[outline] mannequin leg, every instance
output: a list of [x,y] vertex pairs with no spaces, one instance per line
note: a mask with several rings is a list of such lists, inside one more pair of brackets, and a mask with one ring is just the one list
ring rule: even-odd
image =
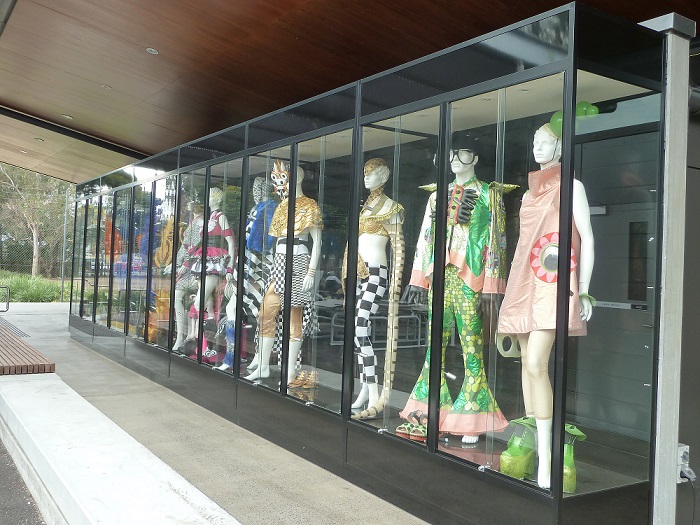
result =
[[290,340],[289,345],[288,363],[287,372],[287,383],[289,384],[296,376],[295,366],[300,352],[303,341],[301,340]]
[[[208,319],[213,319],[214,315],[214,310],[213,293],[220,281],[220,276],[213,274],[206,276],[204,283],[205,311],[206,315],[205,321]],[[202,287],[200,286],[194,303],[199,307],[200,301],[200,293],[202,293]]]
[[[526,416],[530,417],[534,417],[534,409],[532,399],[532,387],[530,383],[530,376],[525,365],[521,365],[521,376],[523,400],[524,403]],[[521,350],[521,363],[526,363],[528,358],[527,351],[528,334],[521,334],[517,336]]]
[[290,335],[288,359],[287,374],[287,383],[289,384],[296,376],[296,366],[303,341],[303,306],[291,307],[290,316]]
[[268,378],[270,375],[270,370],[269,363],[274,343],[274,338],[262,336],[259,336],[260,366],[252,373],[244,378],[248,380],[254,380],[262,378]]
[[368,401],[369,397],[368,387],[367,383],[362,383],[361,389],[355,401],[352,403],[351,408],[355,409],[360,408]]
[[199,312],[194,302],[193,302],[189,310],[188,330],[187,335],[185,341],[191,341],[196,339],[198,334],[198,326]]
[[532,406],[536,419],[538,442],[538,485],[543,488],[549,488],[551,484],[551,441],[553,393],[548,371],[549,359],[555,336],[554,330],[541,330],[532,332],[526,337],[519,338],[521,345],[521,357],[523,369],[527,373],[529,383]]
[[178,350],[184,343],[187,333],[187,321],[185,313],[184,303],[185,291],[176,289],[174,295],[175,323],[176,321],[176,340],[171,350]]
[[281,306],[281,301],[274,289],[274,282],[269,286],[260,309],[259,322],[260,320],[260,335],[258,341],[259,367],[244,379],[252,380],[269,377],[270,373],[269,364],[271,354],[275,339],[276,322],[276,318]]
[[358,397],[352,405],[352,408],[360,408],[367,401],[369,406],[373,406],[377,403],[379,396],[376,372],[377,361],[371,340],[371,325],[370,316],[377,313],[379,306],[378,302],[386,293],[388,282],[387,268],[381,266],[368,265],[369,277],[358,282],[357,291],[357,301],[355,311],[355,331],[354,342],[355,348],[358,353],[358,363],[360,367],[360,379],[362,387]]
[[224,371],[232,367],[233,365],[233,361],[235,341],[235,328],[236,302],[236,296],[234,292],[231,296],[225,308],[227,322],[226,333],[227,348],[223,363],[219,366],[214,368]]
[[550,488],[551,482],[551,451],[552,429],[552,418],[547,419],[536,419],[537,433],[538,468],[537,479],[538,485],[543,488]]

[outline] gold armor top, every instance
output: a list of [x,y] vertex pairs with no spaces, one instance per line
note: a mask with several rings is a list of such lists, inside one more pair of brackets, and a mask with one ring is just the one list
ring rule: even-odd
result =
[[370,234],[377,234],[389,238],[390,235],[384,224],[385,222],[390,220],[393,216],[398,214],[398,220],[393,224],[403,224],[404,208],[398,203],[394,202],[389,211],[380,215],[360,216],[359,221],[359,227],[358,236],[365,233]]
[[[298,235],[306,229],[314,227],[323,228],[323,223],[321,211],[315,200],[305,196],[301,196],[296,199],[294,214],[295,218],[294,227],[294,236]],[[269,235],[276,237],[287,237],[287,230],[289,199],[284,199],[278,206],[274,213],[269,230]]]
[[360,213],[358,237],[363,234],[374,234],[383,236],[389,238],[390,235],[384,224],[389,221],[396,215],[396,220],[391,222],[395,224],[403,224],[404,218],[404,209],[402,205],[396,202],[391,200],[381,192],[382,188],[379,188],[371,193],[363,207]]
[[[359,222],[358,237],[364,234],[374,234],[391,239],[391,235],[388,231],[385,225],[386,223],[397,224],[403,224],[404,220],[404,209],[402,205],[388,198],[383,192],[383,186],[372,191],[363,205],[360,213]],[[357,274],[359,278],[365,278],[369,277],[369,272],[362,256],[358,254]],[[343,262],[342,273],[344,280],[347,275],[347,245]]]

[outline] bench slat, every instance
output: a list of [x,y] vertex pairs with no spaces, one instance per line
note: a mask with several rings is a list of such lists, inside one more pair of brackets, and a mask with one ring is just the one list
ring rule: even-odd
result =
[[55,363],[52,362],[31,346],[3,326],[0,326],[0,375],[50,373],[55,371]]

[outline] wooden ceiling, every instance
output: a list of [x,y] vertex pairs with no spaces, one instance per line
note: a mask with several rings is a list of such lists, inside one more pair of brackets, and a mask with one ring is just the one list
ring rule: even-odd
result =
[[[490,2],[467,0],[202,0],[16,0],[0,38],[0,160],[72,182],[85,181],[132,162],[135,158],[156,153],[499,28],[561,5],[557,0],[494,0]],[[695,0],[668,0],[662,3],[649,0],[589,0],[585,3],[637,23],[673,11],[700,21],[700,4]],[[0,0],[0,11],[13,4],[13,0]],[[159,54],[150,54],[146,48],[154,48]]]

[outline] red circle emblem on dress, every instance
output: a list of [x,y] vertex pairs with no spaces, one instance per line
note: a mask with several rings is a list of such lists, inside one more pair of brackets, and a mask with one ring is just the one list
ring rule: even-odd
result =
[[[541,280],[548,283],[553,283],[557,282],[558,276],[558,262],[559,236],[558,232],[551,232],[537,239],[530,253],[530,261],[531,267],[536,277]],[[571,263],[570,268],[572,272],[576,266],[574,250],[572,248],[570,259]]]

